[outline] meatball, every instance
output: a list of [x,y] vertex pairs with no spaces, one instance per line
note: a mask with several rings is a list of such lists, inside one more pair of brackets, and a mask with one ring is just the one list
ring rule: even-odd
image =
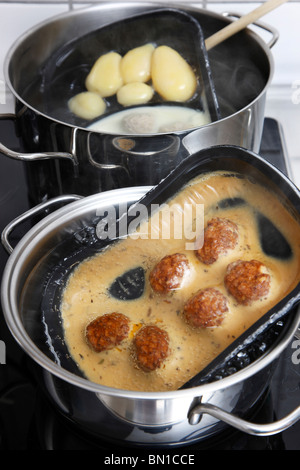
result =
[[149,113],[136,113],[128,115],[124,118],[122,123],[125,130],[131,134],[144,134],[153,133],[155,130],[155,122],[154,117]]
[[151,272],[149,278],[151,286],[153,290],[159,293],[166,293],[173,290],[177,289],[181,286],[184,276],[189,269],[189,263],[187,258],[184,254],[176,253],[177,254],[168,255],[163,258],[154,268]]
[[136,362],[139,368],[140,368],[146,372],[152,371],[160,367],[169,354],[169,338],[168,333],[155,325],[146,325],[139,330],[134,339],[134,353]]
[[87,325],[86,330],[86,338],[91,347],[97,352],[111,349],[120,344],[127,336],[129,332],[129,318],[123,314],[114,312],[100,316]]
[[200,328],[214,327],[219,326],[223,321],[225,314],[228,310],[228,302],[226,297],[216,288],[206,288],[196,293],[184,306],[183,314],[186,321],[190,326],[197,328],[202,327]]
[[260,299],[268,294],[270,287],[270,282],[271,278],[267,271],[266,265],[257,260],[245,261],[239,260],[228,265],[226,275],[224,281],[225,281],[225,285],[229,293],[241,304],[246,305],[250,304],[254,301]]
[[215,262],[220,256],[225,254],[236,246],[238,241],[238,228],[236,224],[228,219],[215,217],[209,221],[204,231],[204,241],[203,245],[200,249],[195,251],[197,258],[205,264],[209,265]]

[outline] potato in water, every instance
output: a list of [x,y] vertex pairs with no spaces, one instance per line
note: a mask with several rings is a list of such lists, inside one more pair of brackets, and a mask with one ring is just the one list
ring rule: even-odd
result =
[[68,103],[69,108],[72,112],[78,116],[88,120],[91,120],[101,115],[105,112],[106,108],[106,103],[101,97],[101,96],[93,92],[86,91],[78,94],[71,98]]
[[197,85],[197,80],[195,74],[190,66],[177,51],[167,46],[160,46],[155,49],[152,58],[152,82],[155,90],[165,99],[171,101],[176,101],[181,102],[189,100],[195,93]]
[[117,93],[117,99],[120,104],[124,106],[129,106],[133,105],[144,104],[148,102],[152,99],[154,91],[151,86],[144,83],[138,82],[132,82],[134,83],[129,83],[120,88]]
[[[88,92],[96,93],[102,98],[116,97],[118,103],[125,107],[149,103],[156,92],[163,100],[179,102],[187,101],[195,94],[197,85],[197,78],[192,68],[178,52],[170,47],[164,45],[156,47],[151,42],[129,50],[123,57],[118,52],[110,51],[100,56],[93,65],[85,81],[85,85]],[[80,117],[90,120],[104,114],[106,107],[106,102],[101,103],[98,97],[92,103],[92,95],[88,95],[83,92],[69,101],[69,110]]]
[[125,84],[133,82],[146,82],[150,80],[151,76],[151,61],[153,52],[155,48],[152,44],[147,44],[142,46],[134,48],[127,52],[122,59],[120,64],[121,72],[122,77]]
[[115,52],[110,52],[103,55],[96,61],[87,77],[85,84],[88,91],[93,91],[99,93],[103,97],[108,97],[114,95],[117,91],[123,84],[123,80],[121,75],[120,68],[121,55]]

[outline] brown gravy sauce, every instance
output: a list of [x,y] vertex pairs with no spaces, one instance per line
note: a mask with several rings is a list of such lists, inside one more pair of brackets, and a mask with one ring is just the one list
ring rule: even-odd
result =
[[[239,242],[237,247],[209,267],[197,260],[192,250],[185,250],[185,240],[172,239],[168,240],[138,239],[128,238],[117,243],[97,255],[82,262],[72,274],[65,289],[61,307],[66,342],[73,358],[90,381],[116,388],[145,391],[159,391],[176,390],[201,370],[235,339],[296,286],[300,271],[300,237],[299,224],[271,192],[246,178],[230,177],[223,171],[197,178],[171,199],[170,204],[176,204],[180,211],[184,203],[204,204],[204,226],[213,216],[226,217],[239,226]],[[268,297],[247,306],[240,306],[227,292],[224,285],[224,276],[227,265],[237,259],[249,260],[254,259],[260,260],[267,266],[271,276],[271,287]],[[181,313],[184,304],[197,290],[214,285],[229,298],[229,309],[223,322],[219,327],[193,330],[183,321]],[[143,372],[136,367],[130,353],[130,346],[134,335],[143,324],[156,324],[169,332],[171,353],[161,368],[149,373]],[[113,350],[97,353],[90,348],[85,339],[85,326],[99,315],[115,311],[126,315],[132,320],[129,338]],[[148,281],[149,272],[162,257],[177,252],[185,253],[191,264],[191,273],[181,289],[167,295],[160,295],[153,293]],[[254,216],[253,207],[265,214],[280,230],[293,249],[293,256],[287,260],[266,256],[261,248]],[[108,294],[107,290],[116,277],[128,270],[142,265],[146,272],[146,283],[143,295],[138,299],[127,301],[116,300]],[[223,198],[242,198],[251,204],[221,209],[217,204]]]

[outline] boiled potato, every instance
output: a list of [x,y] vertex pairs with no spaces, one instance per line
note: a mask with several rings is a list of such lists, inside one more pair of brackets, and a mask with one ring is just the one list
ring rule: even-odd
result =
[[152,99],[154,91],[153,91],[152,87],[144,83],[140,82],[133,82],[122,86],[117,93],[117,100],[121,105],[126,106],[142,104],[146,103]]
[[120,68],[121,66],[121,73],[124,83],[137,82],[147,82],[151,77],[151,62],[152,54],[155,48],[151,43],[132,49],[125,54],[121,61]]
[[103,97],[108,97],[114,95],[117,91],[123,84],[123,82],[120,70],[121,55],[117,53],[112,51],[105,54],[99,57],[93,66],[91,70],[86,79],[86,83],[85,84],[88,91],[97,92]]
[[71,112],[82,118],[89,120],[93,119],[99,116],[105,112],[106,108],[106,104],[104,100],[97,94],[93,92],[85,91],[87,92],[82,92],[76,95],[69,100],[68,105]]
[[166,100],[171,101],[184,102],[191,98],[195,92],[197,84],[197,79],[191,67],[177,51],[168,46],[159,46],[154,50],[152,57],[152,81],[155,91]]

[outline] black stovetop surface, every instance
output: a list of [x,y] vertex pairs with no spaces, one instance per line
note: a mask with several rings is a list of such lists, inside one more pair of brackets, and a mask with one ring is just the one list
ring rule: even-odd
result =
[[[83,434],[60,414],[46,396],[32,377],[30,370],[30,360],[13,339],[0,313],[0,341],[5,344],[5,357],[0,366],[0,450],[97,450],[103,457],[121,454],[134,455],[136,449],[118,448],[112,444],[100,441]],[[295,357],[295,347],[300,348],[300,342],[295,338],[281,356],[270,384],[265,394],[261,397],[251,421],[263,423],[272,422],[282,418],[299,406],[300,375],[300,354]],[[204,450],[300,450],[300,420],[290,428],[274,436],[262,437],[252,436],[230,428],[216,437],[185,448],[178,448],[172,453],[183,454],[193,454],[197,457],[197,451]],[[0,155],[0,231],[13,219],[29,207],[25,174],[23,165],[19,162]],[[283,137],[280,126],[275,120],[266,117],[264,127],[261,148],[259,153],[285,173],[289,173]],[[14,150],[20,150],[20,144],[14,134],[12,121],[2,120],[0,124],[0,141]],[[0,245],[0,272],[1,278],[8,255]],[[23,233],[15,233],[12,243],[16,243]],[[170,454],[170,449],[154,451],[159,454]],[[296,362],[292,357],[299,358]]]

